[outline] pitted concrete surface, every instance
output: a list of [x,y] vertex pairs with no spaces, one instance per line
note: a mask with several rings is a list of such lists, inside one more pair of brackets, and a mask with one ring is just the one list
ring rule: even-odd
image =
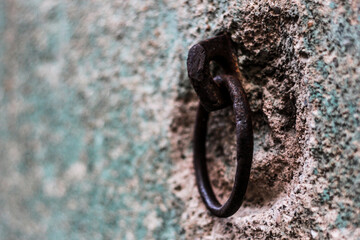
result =
[[[359,161],[360,157],[360,65],[359,1],[184,1],[97,1],[21,1],[5,0],[0,3],[0,111],[0,239],[292,239],[360,239]],[[187,77],[186,62],[188,49],[197,42],[224,31],[230,32],[236,48],[241,70],[246,79],[243,83],[253,114],[254,142],[254,161],[245,201],[235,216],[225,219],[214,218],[206,209],[197,191],[192,163],[192,134],[198,100]],[[208,166],[213,187],[221,202],[225,202],[231,190],[235,167],[234,115],[230,108],[213,113],[209,122],[208,145]]]

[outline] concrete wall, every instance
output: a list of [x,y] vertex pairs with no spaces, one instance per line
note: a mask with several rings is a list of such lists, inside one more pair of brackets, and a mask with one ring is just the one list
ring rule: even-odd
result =
[[[360,239],[360,85],[360,3],[356,1],[272,1],[152,0],[111,1],[1,0],[0,6],[0,239],[229,239]],[[248,190],[244,204],[234,216],[224,219],[215,218],[206,210],[197,191],[192,166],[192,133],[198,100],[187,78],[186,61],[188,49],[198,41],[211,37],[221,31],[228,31],[236,45],[241,70],[247,80],[243,84],[252,108],[255,144],[253,166]],[[230,108],[212,114],[209,127],[208,151],[209,169],[213,186],[221,201],[225,201],[230,192],[234,174],[235,145],[233,115]]]

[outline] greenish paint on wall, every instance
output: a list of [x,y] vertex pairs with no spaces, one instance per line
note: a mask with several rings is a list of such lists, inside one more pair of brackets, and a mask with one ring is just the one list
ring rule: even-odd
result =
[[[0,117],[1,145],[2,158],[1,166],[7,165],[10,160],[13,164],[9,173],[9,168],[1,168],[2,181],[6,178],[10,181],[18,181],[14,187],[2,187],[0,198],[1,204],[0,235],[6,239],[105,239],[124,238],[145,239],[155,236],[159,239],[176,239],[181,231],[178,221],[180,208],[173,203],[182,204],[169,192],[166,181],[171,171],[170,151],[159,142],[167,138],[167,128],[162,129],[157,135],[143,137],[141,123],[157,121],[146,105],[142,105],[136,98],[140,93],[128,87],[130,79],[140,67],[149,75],[144,83],[144,91],[151,92],[146,98],[167,99],[169,93],[157,91],[163,79],[156,73],[171,53],[177,35],[175,15],[164,4],[147,14],[144,25],[139,29],[128,29],[125,34],[136,34],[135,39],[154,40],[153,31],[165,22],[169,48],[159,51],[159,60],[149,57],[136,65],[126,60],[134,54],[132,46],[119,42],[100,22],[105,20],[101,17],[92,22],[86,22],[88,29],[85,37],[79,35],[82,15],[68,13],[75,9],[80,12],[85,9],[91,14],[91,9],[97,10],[91,3],[65,3],[53,1],[46,3],[35,1],[25,3],[8,1],[3,9],[16,8],[16,16],[0,15],[2,19],[9,18],[13,25],[1,20],[0,31],[5,24],[10,34],[14,34],[15,42],[6,44],[8,54],[13,54],[17,65],[12,73],[7,73],[1,80],[3,98],[1,102],[3,113]],[[101,75],[86,84],[78,84],[79,71],[83,71],[84,78],[93,78],[90,72],[95,69]],[[18,154],[16,161],[7,149],[10,144]],[[80,46],[87,52],[78,54],[75,45],[79,42],[86,45]],[[105,34],[107,47],[99,47]],[[108,69],[115,73],[110,76],[103,76]],[[8,67],[10,63],[2,61],[1,68]],[[118,8],[119,14],[130,9]],[[113,54],[112,60],[105,57]],[[14,173],[21,179],[15,180]],[[71,57],[78,59],[75,63]]]
[[[332,9],[328,16],[316,11],[310,13],[318,17],[316,28],[308,33],[309,45],[314,46],[309,51],[316,49],[312,54],[317,58],[316,69],[323,77],[309,86],[310,102],[317,107],[319,113],[316,117],[316,126],[314,130],[317,139],[317,143],[312,149],[314,156],[318,162],[317,172],[321,172],[320,176],[328,180],[328,186],[319,197],[320,202],[323,207],[337,208],[337,216],[335,222],[329,224],[329,229],[337,228],[341,229],[349,227],[356,229],[360,228],[359,211],[360,193],[358,187],[360,182],[358,168],[360,162],[359,155],[359,140],[355,137],[360,128],[359,110],[360,108],[358,98],[360,94],[358,74],[354,73],[359,70],[360,48],[360,42],[355,40],[359,38],[360,28],[359,24],[352,24],[351,19],[356,15],[356,11],[350,3],[339,4],[335,2],[331,2],[328,7]],[[333,9],[337,9],[340,4],[344,10],[341,15]],[[331,62],[323,60],[333,54]]]

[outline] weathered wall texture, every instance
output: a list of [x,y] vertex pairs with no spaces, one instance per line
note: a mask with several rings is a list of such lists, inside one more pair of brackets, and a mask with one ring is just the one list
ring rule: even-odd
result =
[[[0,239],[225,239],[360,239],[360,62],[360,1],[219,1],[179,1],[101,0],[83,1],[39,1],[1,0],[0,8]],[[230,33],[237,49],[241,68],[246,80],[243,84],[252,108],[255,144],[253,166],[248,190],[244,204],[234,216],[224,220],[211,216],[204,206],[197,191],[192,164],[192,134],[198,100],[189,83],[185,66],[188,49],[198,41],[213,36],[222,30]],[[224,202],[231,190],[235,166],[235,150],[233,114],[231,109],[225,109],[211,115],[208,138],[208,159],[212,183],[219,198]]]

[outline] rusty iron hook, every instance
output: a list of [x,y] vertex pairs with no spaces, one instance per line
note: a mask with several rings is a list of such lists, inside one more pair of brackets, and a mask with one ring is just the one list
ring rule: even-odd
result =
[[[224,34],[219,36],[202,41],[192,47],[189,51],[187,62],[188,75],[195,90],[200,100],[197,115],[194,133],[194,149],[193,158],[197,184],[201,196],[205,204],[212,214],[219,217],[228,217],[234,214],[241,206],[247,187],[252,163],[253,151],[253,138],[251,112],[246,96],[245,92],[241,84],[242,76],[238,68],[236,56],[234,52],[230,35]],[[214,193],[209,179],[206,162],[206,145],[207,125],[209,116],[209,112],[221,109],[232,104],[236,119],[237,163],[235,180],[231,194],[229,198],[224,205],[220,204]],[[224,69],[224,75],[217,76],[213,79],[210,72],[210,64],[211,60],[217,63]]]

